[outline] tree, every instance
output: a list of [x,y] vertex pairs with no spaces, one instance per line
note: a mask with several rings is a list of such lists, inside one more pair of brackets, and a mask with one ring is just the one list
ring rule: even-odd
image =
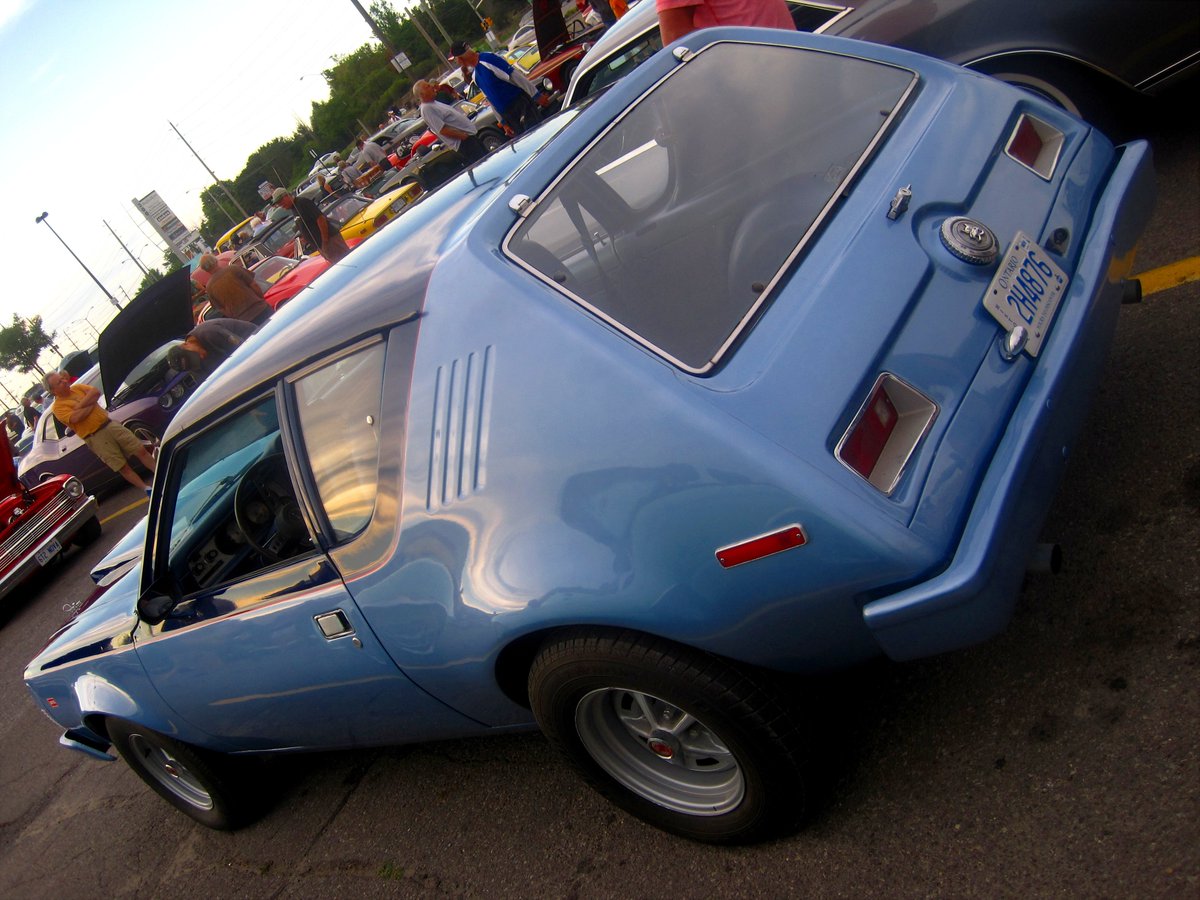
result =
[[36,315],[29,319],[23,319],[14,312],[12,324],[0,330],[0,368],[16,369],[22,373],[36,371],[40,377],[46,373],[38,364],[38,358],[45,349],[49,348],[61,356],[61,350],[53,343],[54,332],[47,334],[43,328],[41,315]]

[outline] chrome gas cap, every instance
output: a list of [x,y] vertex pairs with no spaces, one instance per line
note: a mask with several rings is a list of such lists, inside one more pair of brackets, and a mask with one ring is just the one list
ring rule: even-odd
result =
[[968,217],[956,216],[944,220],[940,229],[940,237],[943,244],[954,256],[973,265],[988,265],[994,262],[998,254],[998,242],[994,233],[985,225]]

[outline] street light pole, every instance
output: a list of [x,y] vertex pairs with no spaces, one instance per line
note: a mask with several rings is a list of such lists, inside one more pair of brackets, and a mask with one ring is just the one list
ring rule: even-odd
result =
[[35,218],[35,223],[41,223],[45,224],[64,247],[82,267],[107,297],[112,304],[119,310],[122,308],[119,302],[103,285],[99,280],[58,234],[48,221],[48,212],[44,212]]

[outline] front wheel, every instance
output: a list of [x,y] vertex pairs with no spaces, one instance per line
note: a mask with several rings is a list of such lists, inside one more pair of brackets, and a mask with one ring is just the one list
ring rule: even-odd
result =
[[220,830],[231,830],[249,821],[255,812],[255,807],[226,770],[228,766],[215,755],[208,754],[146,728],[123,720],[109,720],[107,733],[118,751],[134,773],[174,807],[207,827]]
[[801,772],[798,731],[768,683],[720,659],[683,647],[635,634],[599,635],[580,633],[554,641],[542,650],[529,673],[529,688],[534,715],[550,741],[595,789],[622,808],[658,828],[695,840],[716,843],[747,843],[794,828],[804,813],[806,793]]

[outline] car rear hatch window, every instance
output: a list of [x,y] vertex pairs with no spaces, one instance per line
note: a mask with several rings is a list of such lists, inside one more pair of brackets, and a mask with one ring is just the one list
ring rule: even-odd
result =
[[621,115],[531,204],[506,241],[506,251],[522,265],[634,339],[690,372],[704,373],[713,367],[749,322],[873,149],[913,88],[917,76],[909,70],[849,56],[797,48],[722,42],[698,52]]

